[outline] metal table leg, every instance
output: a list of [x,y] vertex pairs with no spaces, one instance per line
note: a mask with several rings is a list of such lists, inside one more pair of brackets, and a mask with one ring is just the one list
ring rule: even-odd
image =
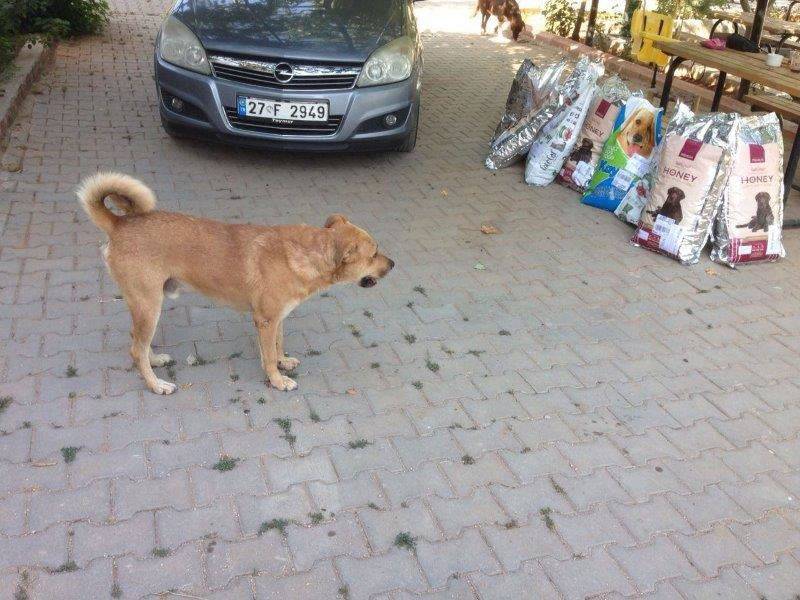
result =
[[727,75],[728,74],[724,72],[720,72],[714,95],[711,106],[711,112],[715,112],[718,110],[724,88],[725,83]]
[[793,142],[784,176],[784,204],[788,198],[794,179],[795,172],[800,161],[800,131],[798,131]]
[[662,109],[666,110],[669,102],[669,98],[673,79],[675,71],[677,68],[685,59],[679,56],[674,56],[671,61],[666,73],[664,83],[660,105]]

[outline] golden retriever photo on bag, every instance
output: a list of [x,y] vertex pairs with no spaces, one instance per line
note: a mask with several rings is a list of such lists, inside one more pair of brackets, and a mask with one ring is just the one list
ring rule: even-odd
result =
[[[155,210],[156,196],[145,184],[129,176],[117,173],[99,173],[83,181],[77,192],[79,200],[92,222],[108,235],[103,254],[109,272],[120,289],[132,317],[130,354],[150,390],[157,394],[171,394],[177,389],[175,384],[156,378],[152,366],[162,366],[171,360],[168,354],[155,354],[150,345],[159,319],[164,295],[176,298],[181,284],[233,309],[251,312],[257,332],[262,366],[271,385],[278,390],[287,391],[295,389],[298,383],[278,371],[295,369],[300,362],[283,354],[283,321],[294,308],[315,293],[338,283],[356,282],[362,287],[372,287],[394,267],[394,262],[379,252],[377,243],[363,230],[341,215],[331,215],[323,226],[230,224],[183,214]],[[124,215],[117,215],[104,204],[107,197]]]
[[655,141],[654,125],[655,113],[645,108],[640,108],[628,119],[618,134],[617,141],[621,149],[630,159],[635,153],[645,157],[649,157],[653,149]]

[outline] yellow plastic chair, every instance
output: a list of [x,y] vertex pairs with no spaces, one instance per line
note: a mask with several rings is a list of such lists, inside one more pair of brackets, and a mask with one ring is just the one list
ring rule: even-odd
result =
[[640,9],[636,9],[631,16],[632,57],[639,62],[653,66],[654,70],[651,87],[655,87],[658,68],[666,66],[670,60],[670,56],[657,49],[652,43],[656,41],[668,41],[673,39],[673,25],[674,21],[672,16]]

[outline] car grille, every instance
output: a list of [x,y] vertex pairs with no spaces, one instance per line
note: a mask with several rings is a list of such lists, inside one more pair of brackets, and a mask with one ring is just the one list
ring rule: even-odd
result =
[[361,69],[359,65],[333,64],[319,65],[299,64],[216,55],[212,55],[208,58],[216,78],[258,86],[278,89],[307,90],[349,89],[354,86]]
[[264,133],[291,135],[332,135],[336,133],[343,119],[342,115],[330,115],[327,122],[316,122],[306,121],[284,122],[240,117],[236,108],[225,107],[226,115],[230,124],[233,128]]

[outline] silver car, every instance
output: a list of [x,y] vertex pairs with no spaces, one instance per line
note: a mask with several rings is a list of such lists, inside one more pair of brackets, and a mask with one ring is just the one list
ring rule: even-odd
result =
[[234,143],[294,150],[393,149],[410,152],[415,147],[420,108],[422,49],[413,10],[413,0],[179,0],[170,11],[157,37],[155,51],[155,73],[163,127],[173,136],[210,137]]

